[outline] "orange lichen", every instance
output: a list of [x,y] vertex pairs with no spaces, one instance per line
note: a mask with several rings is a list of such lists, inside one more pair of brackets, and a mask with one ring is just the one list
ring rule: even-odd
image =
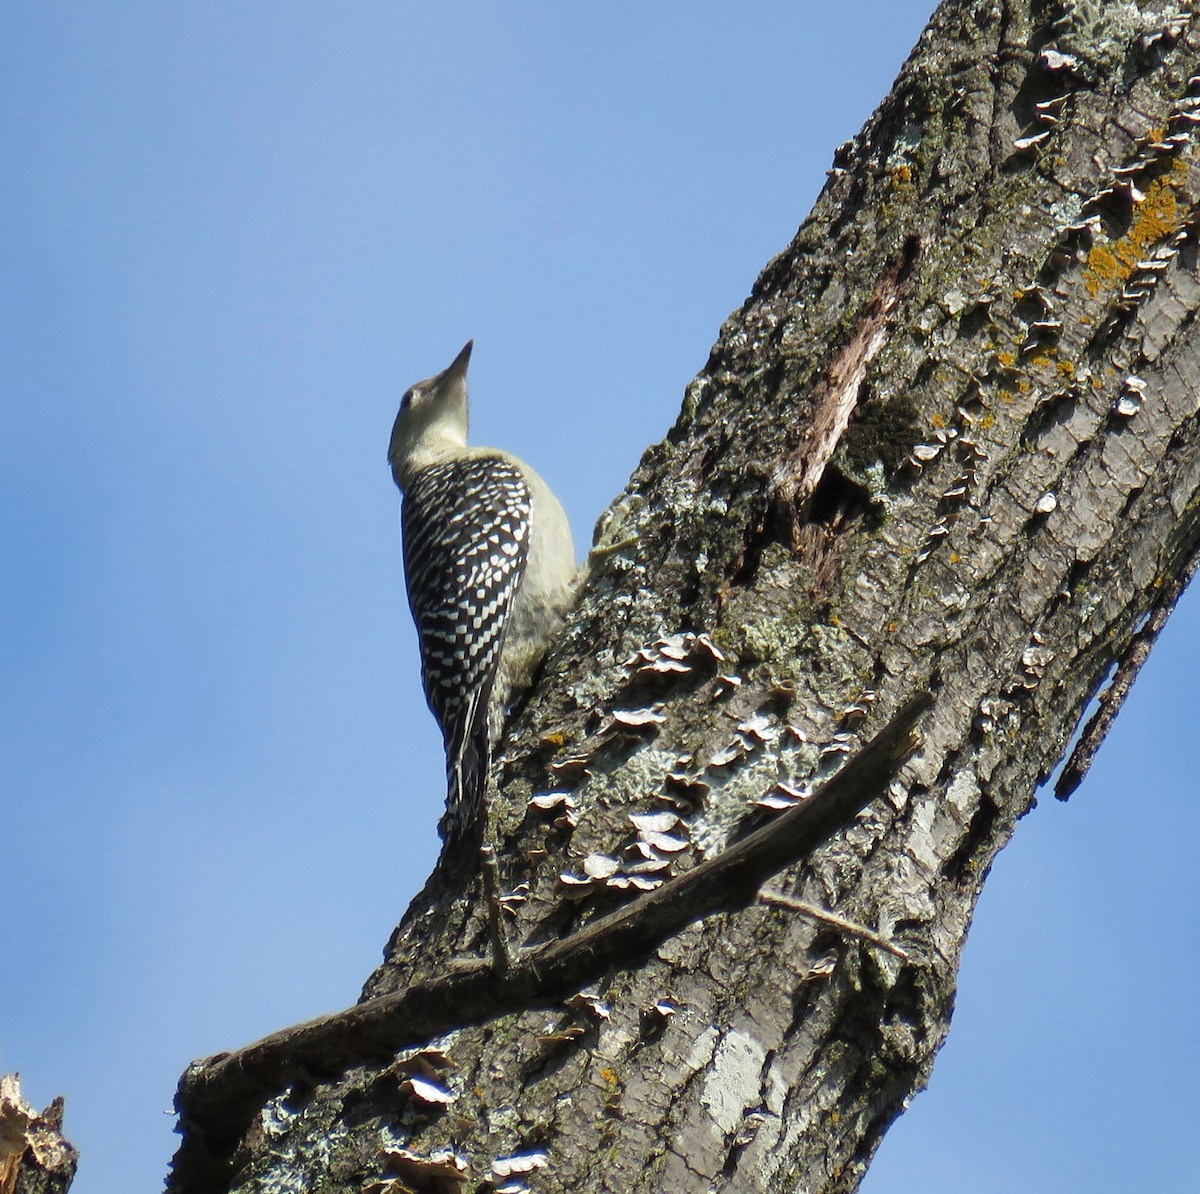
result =
[[1178,230],[1184,218],[1184,206],[1175,190],[1186,182],[1189,168],[1184,161],[1176,161],[1168,174],[1150,183],[1141,202],[1137,204],[1133,221],[1127,233],[1115,242],[1093,246],[1089,252],[1085,274],[1085,283],[1091,296],[1096,298],[1104,289],[1113,289],[1125,282],[1150,248]]
[[1106,245],[1094,245],[1089,252],[1085,280],[1090,295],[1095,298],[1102,289],[1114,288],[1126,279],[1132,270],[1124,266],[1110,246]]

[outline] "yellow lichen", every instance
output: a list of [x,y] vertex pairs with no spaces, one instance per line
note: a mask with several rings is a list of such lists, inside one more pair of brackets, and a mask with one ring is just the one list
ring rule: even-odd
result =
[[1124,283],[1150,248],[1178,230],[1185,215],[1184,205],[1175,191],[1186,182],[1189,169],[1186,162],[1176,161],[1167,175],[1150,183],[1141,202],[1137,204],[1133,221],[1127,233],[1115,242],[1093,246],[1089,252],[1085,274],[1085,283],[1091,296],[1096,298],[1103,290],[1113,289]]
[[1111,247],[1107,245],[1094,245],[1089,252],[1085,280],[1089,294],[1093,297],[1097,296],[1102,289],[1114,287],[1122,283],[1130,271],[1124,267]]

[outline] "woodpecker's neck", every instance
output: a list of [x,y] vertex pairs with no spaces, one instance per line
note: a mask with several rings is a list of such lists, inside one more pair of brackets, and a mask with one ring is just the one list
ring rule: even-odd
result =
[[392,472],[398,486],[403,490],[411,478],[426,468],[439,463],[462,456],[467,451],[465,429],[438,423],[424,429],[423,433],[392,461]]

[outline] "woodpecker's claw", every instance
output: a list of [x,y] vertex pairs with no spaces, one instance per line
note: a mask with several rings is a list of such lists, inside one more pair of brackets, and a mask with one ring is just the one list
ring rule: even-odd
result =
[[589,552],[588,565],[613,555],[637,543],[641,534],[635,530],[630,533],[623,534],[631,520],[646,507],[645,497],[635,493],[626,496],[602,515],[596,526],[593,546]]

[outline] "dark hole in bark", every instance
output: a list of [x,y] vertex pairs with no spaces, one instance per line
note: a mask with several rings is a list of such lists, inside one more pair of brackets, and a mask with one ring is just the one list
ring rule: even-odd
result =
[[989,838],[998,818],[999,810],[993,800],[985,793],[981,793],[979,806],[973,815],[964,838],[954,853],[947,861],[943,869],[943,874],[953,882],[960,883],[966,879],[968,870],[980,845]]

